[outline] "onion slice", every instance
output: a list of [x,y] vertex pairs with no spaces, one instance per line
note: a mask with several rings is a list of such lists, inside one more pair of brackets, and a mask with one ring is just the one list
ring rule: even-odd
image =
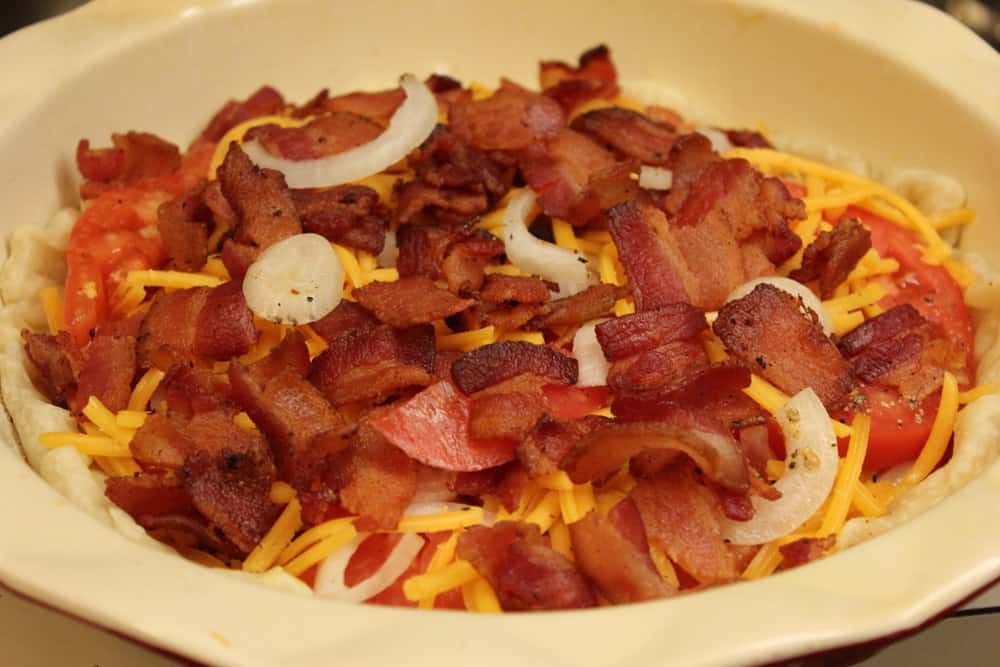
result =
[[505,211],[503,221],[503,239],[506,253],[511,263],[525,271],[559,284],[559,296],[570,296],[583,290],[590,283],[586,260],[580,252],[561,247],[544,241],[531,234],[527,226],[528,219],[537,199],[532,191],[525,189],[512,198]]
[[343,294],[344,269],[339,257],[325,238],[316,234],[299,234],[283,240],[266,249],[248,269],[243,284],[243,292],[248,306],[257,316],[274,322],[295,325],[316,321],[330,312],[339,304]]
[[768,284],[793,296],[801,299],[802,306],[814,312],[825,334],[829,336],[833,334],[833,326],[832,319],[820,300],[808,287],[792,279],[783,277],[764,277],[748,281],[732,291],[726,299],[727,303],[741,298],[752,292],[755,287],[761,284]]
[[603,386],[607,384],[607,377],[609,369],[609,364],[597,339],[595,326],[604,320],[597,320],[583,325],[577,331],[573,338],[572,352],[578,363],[578,377],[577,386],[584,387]]
[[332,186],[354,181],[379,173],[404,158],[427,139],[436,126],[438,117],[438,108],[435,97],[427,87],[412,74],[406,74],[399,81],[407,97],[391,118],[387,129],[370,142],[331,156],[307,160],[290,160],[273,155],[256,141],[248,142],[243,145],[244,152],[259,166],[282,171],[290,188],[312,188]]
[[642,165],[640,169],[638,183],[641,188],[655,190],[669,190],[672,186],[673,175],[671,170],[661,167]]
[[424,538],[415,533],[403,533],[401,537],[386,559],[371,576],[352,587],[345,586],[344,579],[347,566],[361,544],[370,534],[363,533],[358,535],[349,543],[332,554],[323,561],[317,570],[314,588],[316,595],[321,598],[345,602],[360,603],[384,591],[403,575],[420,552],[425,542]]
[[713,150],[720,155],[727,153],[735,148],[724,131],[711,127],[703,127],[696,130],[696,132],[706,137],[711,143]]
[[830,493],[838,471],[839,455],[836,438],[827,411],[812,388],[805,388],[774,414],[785,435],[786,447],[785,472],[774,486],[782,494],[781,498],[771,501],[758,496],[751,497],[755,512],[753,518],[745,522],[724,519],[722,525],[723,537],[733,544],[750,545],[762,544],[789,534],[800,526],[820,508]]

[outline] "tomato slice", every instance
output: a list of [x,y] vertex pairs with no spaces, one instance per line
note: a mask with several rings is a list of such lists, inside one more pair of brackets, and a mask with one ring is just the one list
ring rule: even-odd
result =
[[[973,331],[970,314],[964,302],[961,288],[945,268],[924,263],[922,259],[924,248],[919,237],[909,230],[859,207],[850,206],[843,217],[860,219],[871,232],[873,246],[883,258],[895,258],[901,266],[898,272],[878,279],[888,292],[878,305],[886,309],[902,304],[910,304],[928,320],[937,324],[953,344],[960,346],[965,352],[965,365],[955,373],[963,389],[974,383]],[[911,405],[894,389],[877,386],[866,386],[861,389],[873,420],[865,468],[880,469],[917,458],[929,434],[938,408],[940,391],[929,395],[917,406]]]

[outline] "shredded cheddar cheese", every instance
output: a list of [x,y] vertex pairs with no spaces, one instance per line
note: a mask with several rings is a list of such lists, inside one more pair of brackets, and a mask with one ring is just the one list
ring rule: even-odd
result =
[[243,563],[242,570],[248,572],[263,572],[271,568],[276,562],[281,552],[288,547],[295,535],[302,527],[301,506],[297,498],[291,497],[281,514],[270,529],[248,556]]
[[456,333],[437,336],[437,348],[440,350],[451,350],[468,351],[496,341],[496,336],[495,328],[491,325],[480,329]]
[[[441,570],[454,560],[457,542],[462,530],[457,530],[452,532],[451,536],[446,540],[438,545],[425,573],[435,573]],[[418,607],[424,609],[429,609],[433,608],[436,599],[436,595],[431,595],[422,599],[418,603]]]
[[436,596],[459,587],[475,579],[479,574],[469,562],[462,560],[456,560],[436,571],[410,577],[403,584],[404,595],[410,602],[418,602],[423,599]]
[[281,115],[266,115],[251,119],[237,125],[226,132],[217,144],[209,165],[209,180],[214,180],[218,169],[224,160],[232,142],[242,143],[247,132],[254,127],[272,124],[283,128],[292,127],[300,127],[308,123],[312,118],[297,118]]
[[49,333],[51,335],[56,335],[65,328],[63,304],[59,289],[58,287],[52,286],[42,289],[39,293],[39,297],[42,303],[45,315]]
[[49,448],[55,448],[65,446],[75,447],[81,454],[104,457],[130,457],[130,451],[127,445],[119,442],[108,436],[94,435],[66,432],[48,432],[39,435],[39,444]]
[[783,557],[779,550],[778,545],[773,541],[762,546],[741,575],[743,579],[752,580],[761,578],[770,575],[780,564]]
[[317,525],[305,531],[283,549],[277,558],[277,563],[281,565],[287,564],[311,546],[328,538],[341,534],[343,526],[352,523],[356,517],[343,517],[333,519]]
[[470,507],[464,509],[423,516],[411,516],[403,517],[396,528],[396,532],[411,532],[420,533],[446,531],[481,524],[483,519],[483,509],[479,507]]
[[340,548],[352,540],[357,535],[357,531],[351,523],[343,523],[331,530],[329,535],[290,561],[283,565],[284,569],[293,576],[299,576],[309,568],[325,559]]
[[984,384],[964,392],[958,393],[958,404],[965,405],[973,402],[984,396],[1000,392],[1000,384]]
[[128,273],[125,279],[125,284],[132,286],[173,288],[174,289],[186,289],[201,286],[214,287],[222,284],[223,280],[214,275],[162,270],[133,270]]
[[902,480],[902,486],[907,487],[917,484],[929,475],[941,460],[953,433],[959,405],[958,385],[955,376],[949,372],[945,372],[939,406],[932,427],[931,432],[919,456]]
[[854,419],[846,457],[841,463],[819,532],[820,537],[838,533],[845,521],[867,451],[871,422],[871,418],[864,414],[857,414]]
[[552,544],[552,548],[572,562],[576,559],[572,547],[572,542],[568,527],[564,521],[560,520],[556,520],[551,526],[548,533]]
[[676,570],[671,560],[663,550],[655,546],[650,546],[649,552],[652,560],[661,578],[674,589],[678,589],[680,585]]

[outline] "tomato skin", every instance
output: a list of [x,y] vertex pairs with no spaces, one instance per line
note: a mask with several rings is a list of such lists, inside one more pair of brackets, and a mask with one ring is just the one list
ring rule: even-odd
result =
[[[866,210],[851,205],[843,217],[860,219],[871,232],[873,246],[883,258],[895,258],[901,268],[894,274],[879,279],[888,292],[878,304],[885,310],[901,304],[911,304],[926,319],[938,325],[951,342],[964,350],[965,366],[954,371],[961,387],[966,388],[974,383],[974,337],[970,315],[963,298],[961,288],[944,267],[925,264],[922,259],[924,250],[916,234]],[[895,389],[875,385],[860,387],[872,422],[865,469],[877,470],[915,459],[919,454],[930,433],[940,400],[940,390],[926,397],[919,406],[911,406]],[[848,413],[844,416],[849,420],[852,414]]]

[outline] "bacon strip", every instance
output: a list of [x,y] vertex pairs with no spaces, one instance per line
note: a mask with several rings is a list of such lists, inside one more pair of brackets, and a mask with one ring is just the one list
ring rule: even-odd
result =
[[78,168],[87,181],[81,185],[81,198],[90,199],[113,187],[130,185],[147,178],[171,175],[181,166],[181,156],[177,146],[151,133],[139,132],[129,132],[125,134],[114,133],[111,138],[113,147],[106,149],[91,149],[89,141],[82,138],[77,146],[76,157]]
[[589,578],[604,597],[614,604],[622,604],[662,598],[671,595],[674,591],[660,576],[651,559],[642,520],[632,500],[626,499],[613,507],[606,517],[595,511],[591,511],[581,520],[570,525],[570,529],[576,562],[581,571]]
[[556,61],[541,61],[539,76],[541,87],[546,95],[557,100],[564,110],[568,113],[583,102],[598,98],[611,98],[618,94],[617,71],[611,60],[609,49],[602,44],[585,52],[580,56],[578,67],[574,68],[565,63]]
[[733,558],[727,549],[721,534],[718,502],[710,491],[697,481],[689,466],[672,466],[651,478],[639,479],[632,495],[644,523],[650,542],[662,550],[687,573],[703,584],[722,583],[736,578],[737,574]]
[[617,300],[630,294],[628,288],[605,284],[591,286],[579,293],[549,302],[542,309],[542,315],[533,323],[539,328],[544,328],[577,325],[610,315]]
[[168,257],[172,266],[178,270],[190,272],[199,271],[204,265],[208,255],[207,241],[211,212],[204,202],[205,183],[201,183],[175,199],[164,203],[157,209],[158,227]]
[[836,539],[835,534],[822,538],[803,538],[779,547],[782,558],[781,569],[788,569],[808,563],[821,557],[834,546]]
[[277,113],[285,106],[284,100],[279,92],[270,86],[263,86],[245,100],[240,102],[233,100],[228,101],[213,117],[196,142],[204,142],[217,143],[231,129],[237,125],[253,118]]
[[176,363],[193,359],[198,329],[199,316],[208,300],[210,289],[206,287],[196,287],[188,289],[157,293],[152,300],[150,307],[140,326],[139,339],[137,352],[140,369],[155,366],[165,371]]
[[380,202],[378,194],[368,186],[342,185],[330,189],[318,190],[292,190],[291,194],[304,231],[319,234],[331,241],[377,255],[383,250],[388,220],[388,210]]
[[382,133],[384,127],[363,116],[349,112],[335,111],[319,117],[300,127],[281,127],[277,125],[262,125],[251,128],[245,135],[245,141],[257,141],[271,154],[290,160],[305,160],[316,159],[340,153],[371,141]]
[[824,335],[814,315],[808,316],[801,312],[796,298],[768,284],[761,284],[745,297],[726,304],[720,311],[713,328],[731,354],[757,370],[761,375],[786,393],[793,395],[810,386],[829,409],[842,405],[853,386],[850,370],[846,361],[828,337]]
[[547,417],[538,422],[530,434],[521,441],[516,450],[517,458],[531,477],[535,478],[558,471],[566,458],[574,449],[582,437],[610,423],[609,419],[602,417],[589,415],[579,419],[568,421],[558,421]]
[[548,301],[550,294],[549,289],[545,282],[537,278],[525,276],[509,276],[501,274],[491,274],[485,278],[485,282],[479,296],[484,303],[501,304],[509,302],[534,304]]
[[135,518],[147,515],[179,514],[194,515],[195,511],[190,496],[182,489],[180,479],[161,474],[147,474],[131,477],[110,477],[105,480],[105,495],[116,505]]
[[230,281],[209,290],[207,297],[196,319],[193,346],[194,353],[205,358],[223,360],[242,355],[248,352],[257,341],[258,333],[255,327],[252,313],[247,306],[241,283]]
[[373,121],[384,127],[387,126],[392,116],[405,99],[405,93],[400,87],[381,91],[369,92],[354,92],[330,98],[328,90],[323,90],[312,99],[293,113],[295,117],[303,118],[320,114],[324,112],[347,112],[361,116]]
[[677,136],[675,129],[669,125],[653,120],[637,111],[616,107],[588,111],[576,117],[571,124],[572,129],[584,133],[615,151],[622,156],[640,161],[643,165],[667,165],[671,148]]
[[68,399],[74,396],[74,390],[79,372],[84,362],[83,356],[73,343],[72,338],[68,332],[61,332],[55,335],[33,333],[26,329],[21,332],[27,356],[38,371],[37,376],[47,397],[56,405],[67,406]]
[[548,97],[531,92],[503,78],[500,86],[490,98],[452,106],[449,112],[449,127],[465,142],[481,150],[490,151],[497,150],[516,151],[524,148],[537,141],[556,136],[564,125],[563,112],[558,103]]
[[313,361],[309,379],[334,406],[361,401],[381,401],[407,387],[428,385],[432,383],[435,353],[435,340],[433,328],[429,325],[421,325],[399,331],[383,324],[372,329],[363,329],[342,334],[332,339],[328,348]]
[[547,408],[536,392],[518,391],[516,392],[492,393],[478,397],[473,401],[470,414],[469,433],[471,438],[495,438],[519,441],[528,434],[545,414]]
[[657,228],[666,228],[667,222],[664,213],[652,206],[635,200],[611,208],[608,213],[609,230],[613,239],[633,293],[638,311],[653,310],[675,303],[689,301],[688,292],[684,280],[687,270],[683,259],[677,250],[662,242],[657,233]]
[[473,300],[460,298],[439,287],[430,279],[418,276],[400,278],[394,282],[372,282],[354,291],[353,295],[361,305],[370,311],[381,321],[393,327],[402,328],[428,323],[456,314],[476,304]]
[[873,318],[867,320],[854,329],[842,336],[838,342],[838,348],[847,357],[854,357],[873,343],[892,339],[927,323],[926,319],[910,304],[900,304]]
[[803,283],[818,279],[821,299],[830,299],[838,285],[842,283],[872,246],[870,232],[857,220],[849,219],[841,222],[831,231],[823,231],[817,237],[804,251],[801,267],[790,273],[788,277]]
[[82,410],[91,396],[98,398],[109,410],[116,412],[126,408],[131,394],[132,381],[136,371],[136,339],[131,336],[100,336],[93,339],[85,350],[86,360],[79,373],[77,396],[77,403]]
[[491,527],[475,526],[468,529],[459,537],[457,551],[459,557],[468,561],[492,586],[503,609],[509,611],[582,608],[596,606],[596,598],[584,578],[568,560],[549,546],[534,524],[500,522]]
[[338,337],[356,332],[368,332],[380,325],[379,321],[368,311],[356,303],[344,299],[327,315],[310,325],[313,330],[327,342],[332,342]]
[[578,368],[577,360],[547,347],[524,342],[504,341],[483,346],[465,354],[452,364],[452,377],[458,387],[467,394],[475,393],[500,382],[525,373],[530,373],[563,384],[576,384]]
[[659,308],[612,319],[598,325],[595,329],[597,338],[607,359],[614,361],[647,351],[666,343],[690,338],[707,328],[704,312],[686,303],[675,303]]

